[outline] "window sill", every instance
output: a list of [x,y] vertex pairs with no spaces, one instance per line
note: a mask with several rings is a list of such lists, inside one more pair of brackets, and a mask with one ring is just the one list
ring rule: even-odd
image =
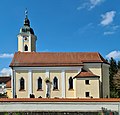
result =
[[37,91],[44,91],[41,89],[37,89]]
[[59,89],[53,89],[53,91],[59,91]]
[[70,91],[74,91],[74,89],[67,89]]
[[86,98],[92,98],[90,96],[86,96]]
[[19,91],[26,91],[24,89],[20,89]]

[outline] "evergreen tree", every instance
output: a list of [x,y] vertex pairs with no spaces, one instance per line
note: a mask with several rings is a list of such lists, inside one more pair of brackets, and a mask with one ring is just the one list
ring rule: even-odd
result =
[[118,69],[120,69],[120,61],[118,61]]
[[117,73],[114,75],[113,80],[113,84],[114,84],[116,89],[118,93],[118,97],[120,97],[120,68]]
[[113,82],[114,82],[113,79],[114,75],[117,73],[118,69],[118,67],[115,60],[112,58],[110,60],[110,68],[109,69],[110,75],[109,79],[110,77],[110,97],[116,97],[116,92],[117,94],[115,86]]

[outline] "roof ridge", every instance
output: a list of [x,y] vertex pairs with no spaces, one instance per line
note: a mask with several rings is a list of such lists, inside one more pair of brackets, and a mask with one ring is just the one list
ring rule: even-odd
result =
[[69,52],[21,52],[19,51],[14,53],[100,53],[98,52],[71,52],[73,51]]

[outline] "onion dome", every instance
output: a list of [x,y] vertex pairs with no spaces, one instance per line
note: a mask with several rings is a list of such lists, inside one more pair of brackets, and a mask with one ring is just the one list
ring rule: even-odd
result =
[[24,26],[20,29],[20,33],[24,33],[33,34],[34,36],[34,31],[33,30],[30,26],[30,22],[28,18],[28,11],[26,9],[25,13]]
[[24,26],[26,26],[30,27],[30,22],[28,18],[26,17],[24,21]]

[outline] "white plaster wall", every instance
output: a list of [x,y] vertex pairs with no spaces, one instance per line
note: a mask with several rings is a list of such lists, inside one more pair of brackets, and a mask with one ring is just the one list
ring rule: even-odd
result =
[[41,112],[45,111],[43,112],[52,111],[52,112],[59,111],[59,112],[66,111],[75,112],[79,111],[77,112],[86,111],[84,112],[91,111],[101,111],[102,109],[102,107],[108,109],[106,110],[117,111],[118,113],[119,109],[119,102],[7,102],[5,103],[1,102],[0,105],[0,112],[4,112],[17,111],[23,112],[24,111],[35,111],[40,112],[41,110]]
[[110,88],[109,83],[109,65],[108,64],[104,64],[102,65],[102,69],[103,73],[102,71],[103,77],[103,97],[107,97],[108,96],[109,98],[110,92],[109,86]]
[[[76,80],[77,84],[76,82],[76,91],[77,97],[82,98],[86,98],[85,92],[89,92],[90,93],[90,97],[97,98],[99,98],[100,94],[99,93],[99,78],[80,78]],[[85,84],[85,80],[89,80],[89,84]]]

